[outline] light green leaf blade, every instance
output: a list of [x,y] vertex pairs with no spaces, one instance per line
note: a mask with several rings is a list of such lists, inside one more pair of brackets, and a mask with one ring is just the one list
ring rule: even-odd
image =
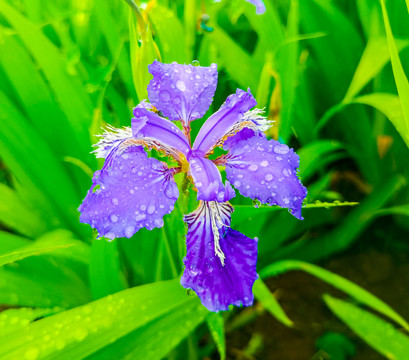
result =
[[344,322],[367,343],[388,359],[403,360],[409,359],[409,337],[403,334],[390,324],[376,316],[352,304],[328,295],[324,295],[324,300],[333,313]]
[[220,356],[220,360],[226,360],[226,346],[225,339],[224,320],[221,314],[213,313],[209,312],[206,318],[206,321],[211,335],[216,345]]
[[275,276],[279,274],[294,270],[299,270],[304,271],[324,281],[352,297],[357,301],[372,308],[393,320],[405,328],[409,330],[409,324],[397,313],[388,305],[369,292],[350,281],[336,274],[312,264],[300,261],[292,260],[283,260],[270,265],[262,269],[259,275],[263,278],[271,276]]
[[0,312],[0,338],[6,334],[23,328],[29,325],[29,323],[35,320],[48,315],[57,313],[61,311],[61,308],[21,308],[17,309],[10,309]]
[[175,308],[170,312],[152,321],[123,337],[111,345],[106,347],[86,358],[88,360],[107,360],[140,359],[159,360],[163,358],[199,325],[205,318],[208,312],[200,303],[197,298],[191,298]]
[[381,0],[382,10],[384,22],[388,43],[392,66],[393,71],[398,92],[401,103],[403,115],[405,120],[404,124],[407,134],[409,134],[409,83],[403,68],[401,61],[399,57],[399,53],[398,48],[393,35],[389,19],[384,0]]
[[73,244],[58,244],[58,242],[36,241],[22,248],[17,249],[10,252],[0,253],[0,266],[14,262],[32,256],[38,255],[49,252],[59,249],[65,248],[75,245]]
[[284,311],[281,306],[265,284],[260,278],[254,282],[253,291],[254,295],[256,298],[270,314],[283,324],[286,326],[291,327],[294,325],[292,321],[288,317]]
[[402,111],[401,101],[397,95],[386,93],[371,93],[373,94],[364,95],[354,99],[351,99],[351,103],[359,103],[371,106],[381,112],[389,119],[401,136],[409,148],[409,129],[406,122],[404,115]]
[[[369,81],[373,79],[390,60],[390,55],[388,49],[388,43],[386,37],[378,37],[376,38],[370,38],[362,55],[361,59],[350,84],[343,101],[346,102],[357,95]],[[397,51],[399,52],[409,45],[409,40],[400,40],[396,42]]]
[[123,271],[119,256],[118,245],[118,241],[109,242],[104,239],[98,240],[94,239],[91,248],[91,256],[89,266],[89,272],[91,291],[94,299],[98,299],[100,298],[127,288],[127,283]]
[[[44,359],[81,359],[91,354],[161,316],[172,311],[176,307],[189,302],[193,298],[187,297],[185,290],[179,285],[179,279],[168,281],[160,282],[125,290],[93,302],[32,323],[27,327],[0,338],[0,356],[3,360],[33,357]],[[47,334],[51,336],[51,340],[44,344],[44,338]]]

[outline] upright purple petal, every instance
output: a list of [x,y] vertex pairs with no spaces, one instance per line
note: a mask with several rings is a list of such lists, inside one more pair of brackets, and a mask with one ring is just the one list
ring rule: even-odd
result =
[[189,157],[190,171],[196,187],[198,191],[197,200],[225,202],[229,200],[235,196],[235,192],[228,181],[223,185],[221,174],[216,165],[210,160],[204,157],[193,156]]
[[111,153],[102,170],[95,172],[91,188],[79,209],[81,222],[86,223],[98,230],[99,235],[112,239],[119,237],[130,237],[141,228],[151,229],[163,226],[163,219],[164,215],[171,212],[178,197],[178,189],[171,172],[164,163],[152,158],[148,158],[141,146],[132,146],[127,148],[123,152]]
[[286,145],[274,140],[268,140],[262,137],[255,136],[237,143],[231,148],[227,157],[226,170],[226,177],[243,196],[249,197],[271,205],[278,205],[285,208],[289,208],[292,214],[299,219],[302,219],[301,212],[302,203],[306,196],[307,192],[306,188],[302,185],[297,175],[297,169],[299,165],[299,158],[296,153]]
[[188,140],[180,129],[170,121],[160,116],[154,112],[141,107],[136,107],[133,112],[135,117],[132,120],[132,131],[135,138],[144,140],[147,144],[171,154],[177,159],[181,156],[177,154],[180,152],[186,157],[191,149]]
[[251,239],[237,231],[230,228],[231,213],[233,209],[229,203],[201,202],[195,212],[185,216],[185,220],[188,226],[188,230],[186,238],[187,253],[184,259],[185,269],[181,281],[183,287],[193,289],[200,298],[202,303],[208,310],[216,312],[228,310],[230,305],[242,306],[251,306],[253,302],[252,286],[258,277],[256,270],[257,254],[257,239]]
[[263,14],[266,11],[266,7],[263,1],[261,0],[245,0],[248,2],[256,6],[256,14],[259,15]]
[[233,94],[228,97],[225,102],[218,111],[209,117],[200,130],[196,138],[192,148],[198,153],[204,155],[213,149],[215,145],[222,141],[226,134],[230,132],[234,125],[241,122],[245,113],[257,104],[249,89],[247,92],[237,88],[236,94]]
[[217,84],[217,65],[213,64],[209,67],[205,67],[189,65],[182,65],[174,63],[170,64],[164,64],[156,61],[149,66],[149,71],[153,76],[153,80],[149,83],[148,88],[149,99],[152,104],[171,120],[181,120],[186,124],[190,121],[203,117],[212,102]]

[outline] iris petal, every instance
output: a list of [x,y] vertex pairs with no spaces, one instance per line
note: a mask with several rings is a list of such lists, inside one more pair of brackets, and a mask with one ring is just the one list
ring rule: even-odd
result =
[[237,88],[236,94],[233,94],[228,97],[225,102],[218,111],[209,117],[200,130],[196,138],[192,149],[201,154],[204,155],[211,151],[215,145],[222,141],[224,136],[230,132],[234,125],[241,122],[245,113],[257,104],[256,101],[248,89],[247,92]]
[[156,61],[149,66],[149,71],[153,76],[153,80],[149,83],[148,88],[149,99],[152,104],[171,120],[181,120],[186,125],[191,121],[200,118],[205,114],[213,100],[217,84],[217,67],[214,63],[209,67],[205,67],[189,65],[183,65],[174,63],[170,64],[164,64]]
[[306,188],[302,185],[297,175],[297,169],[299,165],[299,158],[296,153],[286,145],[274,140],[269,140],[259,136],[254,136],[246,140],[243,140],[233,145],[230,149],[226,166],[226,177],[242,195],[253,199],[257,199],[263,203],[274,205],[278,205],[284,208],[289,208],[294,216],[299,219],[303,219],[301,215],[301,211],[302,203],[306,196],[307,192]]
[[223,186],[222,177],[217,167],[211,160],[201,157],[193,156],[189,158],[190,171],[198,191],[197,199],[205,201],[215,201],[224,202],[229,200],[235,196],[235,192],[228,181]]
[[148,146],[151,146],[164,151],[164,152],[173,156],[178,160],[181,152],[186,157],[190,151],[190,146],[188,140],[180,129],[175,126],[172,122],[145,108],[137,107],[133,111],[135,116],[132,120],[132,130],[134,138],[144,140]]
[[[243,306],[251,306],[254,299],[252,292],[252,287],[258,276],[256,272],[257,252],[257,239],[251,239],[229,227],[230,223],[232,208],[229,203],[201,202],[197,210],[190,214],[185,216],[185,220],[188,226],[188,232],[186,237],[187,249],[187,254],[184,259],[185,269],[181,279],[182,286],[193,289],[200,298],[202,303],[208,310],[216,312],[228,310],[230,305]],[[224,256],[223,262],[220,253]]]
[[119,237],[130,237],[141,228],[151,229],[163,226],[163,219],[164,215],[171,212],[178,197],[178,188],[166,164],[153,158],[148,158],[142,146],[132,146],[127,148],[122,152],[111,152],[102,170],[95,172],[92,185],[79,209],[81,213],[80,221],[98,230],[99,235],[112,239]]

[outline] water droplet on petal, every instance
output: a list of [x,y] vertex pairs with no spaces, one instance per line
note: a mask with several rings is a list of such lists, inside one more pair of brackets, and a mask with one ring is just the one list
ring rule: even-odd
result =
[[117,216],[113,214],[111,215],[110,216],[110,220],[114,223],[118,221],[118,216]]
[[182,92],[186,90],[186,85],[184,81],[180,80],[179,79],[176,83],[176,87],[181,91],[182,91]]
[[254,171],[252,172],[257,171],[258,167],[259,166],[255,164],[251,164],[253,165],[250,165],[248,169],[250,171]]
[[135,216],[134,219],[136,222],[146,219],[146,215],[144,214],[139,214]]
[[268,165],[268,161],[266,160],[264,160],[259,164],[263,167],[267,167]]
[[125,235],[127,238],[131,238],[135,232],[135,226],[131,226],[133,225],[126,227],[125,231]]
[[170,99],[170,95],[168,91],[165,90],[161,90],[163,91],[160,91],[159,96],[160,96],[160,100],[165,101],[163,102],[168,102]]
[[147,207],[145,206],[147,205],[142,204],[141,206],[140,204],[140,209],[143,211],[145,211]]
[[155,205],[151,204],[151,206],[150,204],[147,210],[148,215],[149,214],[153,214],[156,208],[155,209]]
[[113,198],[112,201],[112,202],[114,205],[118,205],[119,202],[117,198]]
[[273,179],[273,175],[268,173],[269,174],[264,175],[266,176],[264,177],[266,181],[271,181]]
[[241,182],[239,181],[235,181],[234,184],[235,187],[238,188],[241,186]]
[[154,223],[157,227],[162,227],[164,223],[162,219],[156,219],[155,218]]
[[282,171],[283,175],[285,175],[287,177],[291,176],[289,175],[291,174],[289,169],[284,168]]
[[287,145],[283,144],[279,144],[274,147],[274,152],[278,154],[282,154],[283,155],[288,153],[289,149],[289,147]]

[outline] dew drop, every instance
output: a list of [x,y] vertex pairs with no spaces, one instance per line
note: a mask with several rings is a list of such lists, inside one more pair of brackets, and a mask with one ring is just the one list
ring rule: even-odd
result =
[[155,209],[155,205],[151,204],[151,206],[150,204],[147,210],[148,215],[149,214],[153,214],[156,208]]
[[271,181],[273,179],[273,175],[269,173],[267,174],[266,174],[264,178],[265,178],[266,181]]
[[114,223],[118,221],[118,216],[117,216],[113,214],[111,215],[110,216],[110,220]]
[[259,164],[263,167],[267,167],[268,165],[268,161],[266,160],[264,160]]
[[288,205],[290,203],[290,199],[287,197],[283,197],[282,199],[284,204]]
[[196,183],[196,187],[198,188],[202,186],[203,184],[201,182],[197,182],[199,183]]
[[234,184],[235,187],[238,188],[241,186],[241,182],[239,181],[235,181]]
[[135,232],[135,227],[131,225],[131,226],[126,227],[125,231],[125,235],[127,238],[131,238]]
[[147,205],[142,204],[141,206],[140,204],[140,209],[143,211],[145,211],[147,207],[145,206]]
[[241,179],[243,178],[243,174],[238,174],[238,176],[237,177]]
[[145,219],[146,219],[146,215],[144,214],[139,214],[135,216],[134,219],[136,222],[141,221]]
[[290,171],[288,169],[284,168],[282,171],[283,175],[287,176],[285,177],[290,177]]
[[258,167],[259,166],[255,164],[251,164],[253,165],[250,165],[248,169],[250,171],[254,171],[252,172],[257,171]]
[[288,153],[289,149],[289,147],[287,145],[283,144],[279,144],[274,147],[274,152],[278,154],[282,154],[283,155]]
[[186,85],[184,81],[180,80],[179,79],[176,83],[176,87],[181,91],[182,91],[182,92],[186,90]]
[[154,223],[157,227],[162,227],[164,223],[162,219],[156,219],[155,218]]
[[159,95],[161,100],[165,102],[168,102],[170,99],[170,95],[168,91],[164,90],[162,90]]
[[112,201],[112,202],[114,205],[118,205],[119,202],[117,198],[113,198]]

